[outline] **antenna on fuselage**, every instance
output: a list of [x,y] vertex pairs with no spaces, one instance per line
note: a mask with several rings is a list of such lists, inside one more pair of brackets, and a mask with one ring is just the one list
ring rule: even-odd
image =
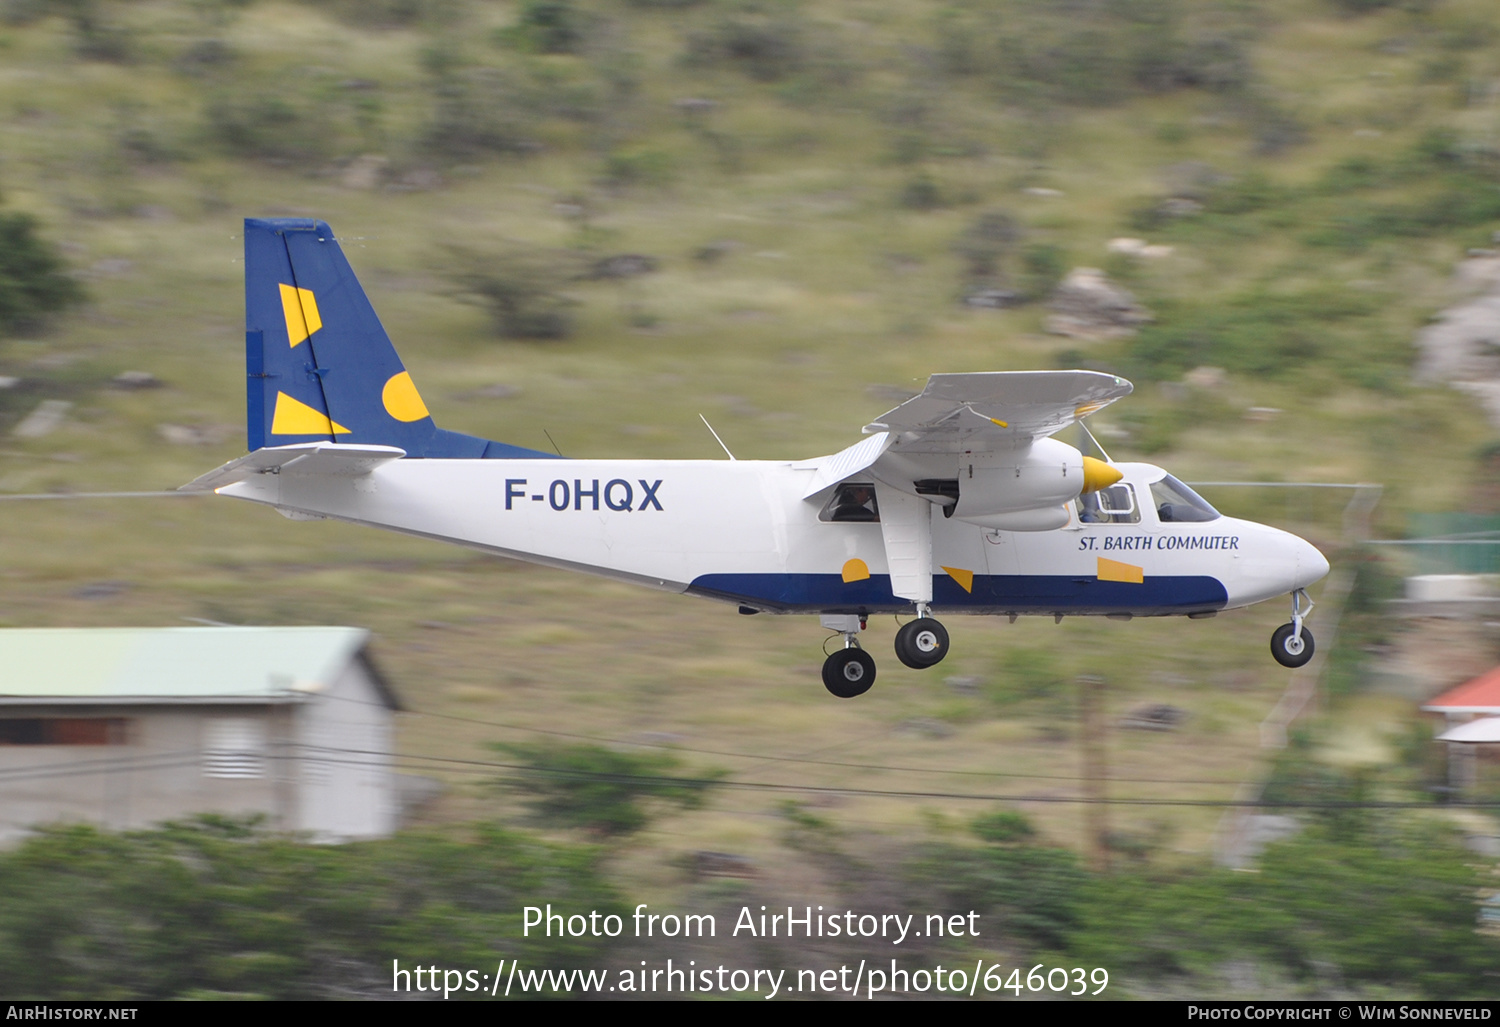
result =
[[735,461],[736,458],[725,444],[718,434],[707,420],[705,416],[700,413],[700,418],[731,461]]

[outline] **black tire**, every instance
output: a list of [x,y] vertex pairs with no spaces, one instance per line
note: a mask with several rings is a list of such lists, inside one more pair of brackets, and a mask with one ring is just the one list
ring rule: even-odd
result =
[[868,691],[873,684],[876,676],[875,660],[860,648],[844,648],[836,651],[828,657],[823,666],[822,675],[825,686],[834,696],[845,699],[855,697]]
[[1294,652],[1294,624],[1288,623],[1276,629],[1271,640],[1271,653],[1278,663],[1287,668],[1299,668],[1305,665],[1312,659],[1314,652],[1314,638],[1308,627],[1304,624],[1301,634],[1300,650]]
[[908,667],[915,669],[930,668],[943,660],[949,651],[950,642],[948,633],[943,625],[934,618],[920,618],[900,627],[895,638],[895,650],[899,660]]

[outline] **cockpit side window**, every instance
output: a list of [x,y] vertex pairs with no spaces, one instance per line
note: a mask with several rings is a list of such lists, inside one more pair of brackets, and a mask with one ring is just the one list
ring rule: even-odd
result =
[[1190,523],[1212,521],[1222,516],[1216,510],[1189,487],[1169,474],[1149,488],[1161,523]]
[[1080,523],[1087,524],[1109,523],[1134,524],[1140,522],[1140,511],[1135,499],[1134,487],[1127,483],[1119,483],[1100,490],[1079,496],[1076,506]]
[[870,483],[847,482],[837,486],[831,498],[819,514],[819,520],[826,522],[876,522],[880,519],[874,486]]

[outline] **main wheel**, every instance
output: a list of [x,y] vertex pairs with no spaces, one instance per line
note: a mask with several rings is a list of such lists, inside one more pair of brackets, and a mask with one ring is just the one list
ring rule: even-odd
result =
[[902,664],[914,669],[926,669],[942,661],[949,651],[949,636],[943,625],[933,618],[920,618],[900,627],[895,638],[895,651]]
[[1308,664],[1314,653],[1314,637],[1308,628],[1304,623],[1299,640],[1294,637],[1294,625],[1288,622],[1275,630],[1270,645],[1273,656],[1280,665],[1290,668],[1298,668]]
[[876,677],[875,660],[861,648],[845,648],[836,651],[827,658],[822,671],[823,681],[829,692],[840,698],[853,698],[869,690]]

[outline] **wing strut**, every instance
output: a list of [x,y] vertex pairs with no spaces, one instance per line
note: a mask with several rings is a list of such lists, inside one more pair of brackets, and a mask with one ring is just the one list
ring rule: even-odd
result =
[[921,605],[931,603],[933,584],[932,532],[931,525],[933,504],[924,498],[898,491],[876,478],[875,485],[876,495],[893,594]]

